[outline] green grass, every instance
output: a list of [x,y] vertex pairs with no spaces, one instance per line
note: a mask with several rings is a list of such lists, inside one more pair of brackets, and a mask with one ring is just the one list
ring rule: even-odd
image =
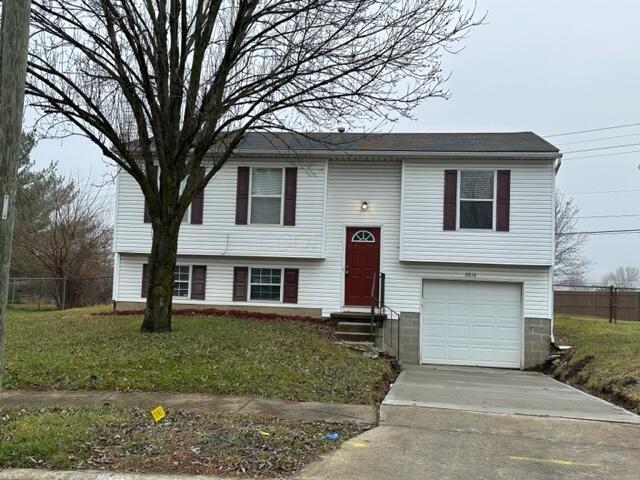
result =
[[[321,422],[304,423],[290,420],[281,420],[239,415],[227,417],[176,410],[167,412],[167,417],[155,424],[148,412],[104,407],[91,409],[64,409],[24,410],[0,408],[0,468],[97,469],[150,472],[208,474],[238,474],[250,476],[279,476],[293,473],[312,458],[337,447],[345,440],[365,430],[366,426],[328,424]],[[326,434],[332,432],[340,434],[338,441],[327,440]]]
[[640,411],[640,322],[620,321],[616,324],[609,324],[607,320],[581,317],[555,317],[555,330],[556,344],[569,345],[573,347],[562,361],[552,369],[552,373],[560,379],[584,388],[597,395],[602,396],[633,410]]
[[298,322],[209,317],[174,316],[172,334],[142,334],[138,332],[141,316],[94,316],[95,308],[70,310],[61,312],[34,312],[12,311],[8,313],[6,336],[6,362],[4,388],[11,389],[60,390],[114,390],[195,392],[273,397],[304,401],[328,401],[371,404],[380,400],[391,372],[390,362],[381,358],[371,358],[332,341],[322,329]]

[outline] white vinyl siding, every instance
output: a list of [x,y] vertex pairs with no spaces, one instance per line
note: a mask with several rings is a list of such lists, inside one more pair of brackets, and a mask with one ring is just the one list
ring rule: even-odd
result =
[[[554,173],[552,160],[494,160],[426,161],[412,159],[404,161],[403,186],[402,237],[399,256],[402,261],[471,263],[542,266],[551,266],[553,262],[553,241],[554,193],[553,189]],[[443,229],[444,169],[456,168],[460,171],[478,169],[509,169],[511,173],[510,206],[510,227],[508,233],[489,230],[469,230],[447,231]]]
[[[401,161],[352,161],[336,160],[329,163],[326,222],[326,260],[311,260],[278,258],[277,266],[299,268],[298,307],[322,308],[325,315],[340,309],[343,303],[344,261],[346,226],[381,227],[381,269],[386,275],[386,300],[389,306],[399,311],[420,312],[422,282],[424,278],[459,280],[471,277],[476,281],[519,282],[523,283],[524,315],[530,317],[548,318],[550,297],[549,280],[550,268],[542,266],[521,266],[399,261],[400,241]],[[186,263],[207,265],[207,281],[206,304],[238,305],[232,301],[233,266],[244,266],[273,268],[274,260],[257,258],[263,249],[255,247],[250,258],[228,258],[221,256],[179,257]],[[144,255],[124,255],[120,256],[120,285],[118,301],[130,301],[138,298],[142,266]],[[420,248],[434,248],[425,235],[417,241]],[[368,201],[370,208],[364,213],[360,208],[362,201]],[[482,232],[491,236],[493,232]],[[442,220],[440,212],[440,228]]]
[[[226,163],[206,188],[204,194],[203,225],[195,225],[185,222],[180,229],[178,255],[215,255],[302,258],[323,258],[323,247],[325,204],[326,160],[307,160],[298,168],[296,206],[296,223],[294,227],[289,226],[261,224],[253,225],[235,225],[237,173],[237,166],[256,166],[281,169],[285,166],[297,166],[299,162],[269,161],[262,159],[235,159]],[[116,210],[114,251],[124,253],[148,253],[151,248],[152,229],[150,223],[144,223],[144,200],[141,190],[133,178],[124,172],[120,172],[117,179],[118,192]]]

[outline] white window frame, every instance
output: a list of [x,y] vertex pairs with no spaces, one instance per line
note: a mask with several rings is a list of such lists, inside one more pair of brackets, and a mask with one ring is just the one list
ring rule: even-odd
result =
[[[250,167],[249,189],[248,194],[249,199],[248,202],[248,224],[259,226],[283,226],[284,207],[285,187],[285,172],[283,167],[266,167]],[[279,196],[281,200],[280,205],[280,216],[279,223],[255,223],[251,221],[251,216],[253,200],[252,188],[253,180],[253,171],[259,169],[281,170],[281,192]],[[276,198],[276,195],[258,195],[258,197],[265,198]]]
[[[182,222],[187,224],[191,224],[191,203],[187,208],[183,217],[183,221]],[[186,181],[186,179],[181,182],[179,193],[180,191],[180,195],[182,195],[186,186],[187,179]]]
[[[175,268],[181,267],[188,267],[189,277],[187,283],[187,296],[181,296],[173,295],[174,285],[172,285],[172,297],[175,299],[190,299],[191,297],[192,270],[192,265],[188,264],[176,264]],[[175,273],[175,269],[174,270],[174,279],[173,283],[176,284]],[[184,283],[182,280],[179,282]]]
[[[284,283],[284,268],[280,267],[270,266],[256,266],[254,267],[249,267],[248,277],[248,284],[247,301],[257,303],[283,303]],[[280,294],[278,300],[254,299],[251,298],[251,289],[253,285],[273,286],[277,284],[273,283],[252,283],[252,269],[259,269],[280,270]]]
[[[466,168],[464,169],[459,169],[457,176],[457,191],[456,214],[456,229],[462,231],[479,232],[496,231],[497,197],[497,173],[496,169],[488,168]],[[493,199],[461,199],[461,186],[462,172],[468,172],[472,171],[484,172],[489,171],[493,173]],[[487,229],[479,228],[462,228],[460,224],[461,219],[460,210],[461,201],[492,202],[492,227]]]

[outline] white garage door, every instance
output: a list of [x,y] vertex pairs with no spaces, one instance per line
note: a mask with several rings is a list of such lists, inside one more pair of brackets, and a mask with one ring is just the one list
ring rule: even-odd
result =
[[468,365],[513,368],[519,368],[521,363],[522,323],[521,284],[466,281],[448,281],[424,280],[421,326],[421,363],[460,365]]

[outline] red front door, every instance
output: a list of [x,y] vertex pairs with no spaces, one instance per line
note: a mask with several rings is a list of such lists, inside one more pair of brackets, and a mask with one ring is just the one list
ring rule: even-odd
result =
[[370,306],[373,281],[376,280],[375,293],[377,295],[377,275],[380,270],[380,228],[348,227],[346,231],[346,253],[345,276],[345,306]]

